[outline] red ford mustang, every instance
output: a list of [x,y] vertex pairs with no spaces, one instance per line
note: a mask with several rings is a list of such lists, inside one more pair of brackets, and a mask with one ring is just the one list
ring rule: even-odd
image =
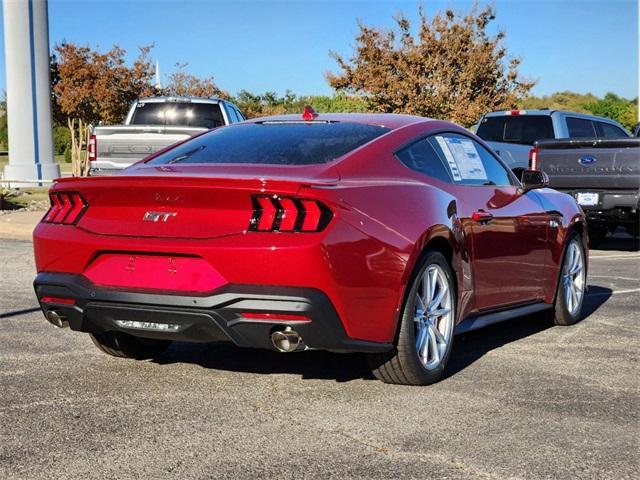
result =
[[543,172],[525,171],[522,185],[482,140],[451,123],[404,115],[317,115],[308,108],[303,115],[262,118],[213,130],[155,154],[115,177],[66,178],[58,180],[50,191],[52,206],[33,233],[37,270],[34,288],[46,318],[54,324],[89,333],[100,350],[115,356],[141,359],[159,356],[173,340],[201,342],[227,339],[239,346],[276,349],[285,352],[309,349],[366,353],[375,375],[386,382],[423,385],[441,379],[457,333],[544,309],[554,310],[556,324],[572,324],[580,318],[586,284],[587,242],[584,215],[571,197],[547,188]]

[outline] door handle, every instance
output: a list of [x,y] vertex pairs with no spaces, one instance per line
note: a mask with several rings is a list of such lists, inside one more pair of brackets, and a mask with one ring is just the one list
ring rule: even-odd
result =
[[490,213],[483,210],[475,211],[472,215],[472,219],[477,222],[484,223],[489,222],[493,219],[493,215]]

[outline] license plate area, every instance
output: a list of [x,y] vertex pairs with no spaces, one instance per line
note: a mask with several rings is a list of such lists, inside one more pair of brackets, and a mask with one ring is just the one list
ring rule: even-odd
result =
[[576,194],[576,199],[578,203],[582,206],[597,206],[599,199],[599,194],[591,192],[580,192]]
[[210,292],[227,283],[223,276],[204,259],[197,257],[139,254],[105,254],[100,255],[84,270],[83,275],[95,285],[125,289],[144,290],[149,290],[161,292],[184,292],[199,293]]

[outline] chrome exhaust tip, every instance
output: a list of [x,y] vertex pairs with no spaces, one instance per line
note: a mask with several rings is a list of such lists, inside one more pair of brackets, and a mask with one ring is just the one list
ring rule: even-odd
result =
[[278,351],[286,353],[295,351],[304,347],[302,340],[299,334],[287,326],[284,331],[276,331],[272,333],[271,338],[272,344]]
[[54,310],[48,310],[45,314],[46,319],[52,324],[58,328],[65,328],[69,326],[69,323],[66,317],[62,315],[58,312]]

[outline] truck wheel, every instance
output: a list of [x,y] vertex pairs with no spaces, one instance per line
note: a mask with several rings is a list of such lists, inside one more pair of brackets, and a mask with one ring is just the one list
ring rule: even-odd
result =
[[564,255],[555,302],[555,313],[554,320],[557,325],[570,325],[578,322],[581,318],[586,286],[586,272],[585,253],[582,244],[582,239],[579,234],[573,233],[568,240]]
[[438,251],[427,251],[417,268],[410,285],[401,316],[396,346],[392,351],[379,354],[369,354],[367,358],[374,375],[379,379],[387,383],[407,385],[426,385],[436,382],[442,377],[453,345],[456,308],[456,290],[451,269],[445,257]]
[[169,347],[172,342],[167,340],[161,340],[136,337],[120,332],[107,331],[102,333],[90,334],[92,340],[96,347],[104,353],[115,357],[142,360],[151,359],[160,355]]
[[601,225],[592,225],[588,227],[589,245],[590,248],[597,248],[605,239],[608,232],[608,227]]

